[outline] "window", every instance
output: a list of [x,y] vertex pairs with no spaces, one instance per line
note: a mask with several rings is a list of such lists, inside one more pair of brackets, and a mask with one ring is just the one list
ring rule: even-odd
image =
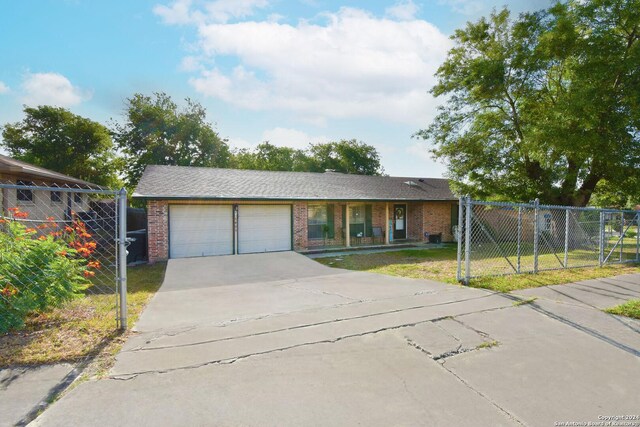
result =
[[[33,191],[30,189],[18,189],[17,192],[17,200],[20,202],[33,202]],[[29,181],[27,181],[18,180],[17,185],[29,186],[33,186],[33,182]]]
[[[308,205],[308,222],[307,226],[308,230],[308,239],[320,239],[330,237],[329,232],[334,226],[329,227],[329,207],[333,205]],[[333,222],[333,218],[331,218],[331,225]],[[333,233],[331,233],[331,238],[333,237]]]
[[351,205],[349,208],[349,228],[351,237],[368,237],[372,236],[372,205],[369,204],[365,205]]
[[83,194],[81,193],[74,193],[74,202],[77,204],[82,204],[83,202]]
[[50,197],[51,203],[62,203],[62,195],[61,191],[51,191],[50,193]]

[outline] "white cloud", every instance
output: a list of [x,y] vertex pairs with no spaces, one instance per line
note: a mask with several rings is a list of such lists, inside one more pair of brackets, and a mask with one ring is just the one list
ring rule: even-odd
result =
[[414,20],[419,8],[412,0],[407,0],[396,3],[395,5],[385,9],[385,14],[390,17],[399,20]]
[[28,73],[23,80],[21,87],[23,93],[22,102],[28,105],[54,105],[64,107],[69,107],[78,104],[91,98],[92,96],[91,92],[83,90],[76,86],[73,86],[69,80],[61,74],[49,72],[50,73]]
[[0,94],[4,94],[9,92],[10,90],[10,89],[4,82],[0,81]]
[[[219,23],[225,23],[235,18],[244,18],[253,15],[256,9],[264,8],[268,6],[268,0],[224,0],[206,1],[180,0],[175,0],[169,6],[160,4],[154,6],[153,12],[162,18],[163,22],[170,25],[203,24],[210,22]],[[196,6],[201,9],[195,9]]]
[[476,17],[481,16],[487,9],[486,1],[485,3],[483,0],[440,0],[439,3],[442,4],[449,5],[452,10],[458,13],[468,16],[472,16]]
[[182,59],[179,68],[181,71],[190,72],[198,71],[203,69],[200,58],[193,56],[187,56]]
[[[434,113],[435,101],[427,92],[436,81],[433,76],[451,44],[447,36],[430,23],[415,19],[400,22],[397,9],[395,19],[376,17],[361,9],[343,8],[337,12],[324,14],[326,21],[320,24],[301,21],[295,25],[268,21],[250,21],[231,24],[214,23],[198,25],[200,55],[216,63],[216,67],[203,70],[189,80],[192,85],[201,94],[220,99],[236,106],[254,110],[278,109],[293,112],[309,122],[321,122],[327,118],[371,117],[423,125]],[[224,57],[231,57],[238,65],[228,70],[222,67]],[[410,13],[405,10],[404,18],[410,18]]]
[[329,138],[322,136],[312,136],[300,130],[289,128],[276,127],[276,128],[265,130],[262,135],[262,139],[265,141],[269,141],[272,145],[284,147],[289,147],[297,149],[307,149],[310,143],[324,143],[329,141]]

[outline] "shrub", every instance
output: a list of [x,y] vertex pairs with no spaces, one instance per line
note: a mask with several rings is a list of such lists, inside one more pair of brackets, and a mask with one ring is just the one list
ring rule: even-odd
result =
[[87,279],[96,273],[91,268],[99,268],[99,262],[87,260],[95,248],[95,242],[90,241],[91,235],[87,233],[84,224],[77,220],[63,229],[51,218],[34,229],[19,221],[28,215],[16,208],[11,208],[11,217],[1,220],[3,229],[0,233],[0,333],[22,327],[26,318],[29,313],[48,310],[81,295],[90,284]]

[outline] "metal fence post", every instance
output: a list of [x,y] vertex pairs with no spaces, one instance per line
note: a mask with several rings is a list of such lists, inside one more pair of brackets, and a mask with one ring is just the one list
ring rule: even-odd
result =
[[564,268],[568,268],[568,262],[569,240],[569,232],[570,220],[569,222],[570,214],[570,210],[566,208],[565,214],[566,218],[565,219],[565,238],[564,259]]
[[623,251],[624,247],[624,229],[625,223],[624,212],[621,212],[620,215],[621,219],[620,226],[620,262],[623,262],[624,255]]
[[472,204],[471,199],[468,195],[466,198],[465,229],[465,284],[469,285],[471,273],[471,246],[472,208]]
[[123,188],[117,193],[118,225],[118,276],[119,302],[120,313],[119,314],[119,325],[121,330],[127,330],[127,253],[126,249],[127,243],[127,239],[126,235],[127,229],[127,191]]
[[636,262],[640,262],[640,211],[637,211],[636,216],[636,226],[637,224],[636,233]]
[[520,206],[518,207],[517,230],[517,273],[519,274],[521,271],[521,251],[522,229],[522,207]]
[[534,274],[538,272],[538,253],[539,247],[538,249],[539,243],[539,200],[537,197],[534,202],[534,243],[533,241],[534,247],[533,249],[534,253]]
[[599,266],[602,267],[604,262],[604,253],[605,225],[605,212],[601,210],[600,213],[599,226],[600,230],[599,247]]
[[464,197],[459,198],[458,214],[457,247],[457,280],[459,283],[462,279],[461,268],[462,270],[462,243],[463,223],[464,219],[463,218],[463,207]]

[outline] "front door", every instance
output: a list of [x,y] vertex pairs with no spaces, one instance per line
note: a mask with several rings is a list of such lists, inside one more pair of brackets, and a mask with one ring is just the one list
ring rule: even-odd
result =
[[401,205],[394,205],[394,226],[393,235],[394,239],[406,239],[406,216],[407,206],[403,204]]

